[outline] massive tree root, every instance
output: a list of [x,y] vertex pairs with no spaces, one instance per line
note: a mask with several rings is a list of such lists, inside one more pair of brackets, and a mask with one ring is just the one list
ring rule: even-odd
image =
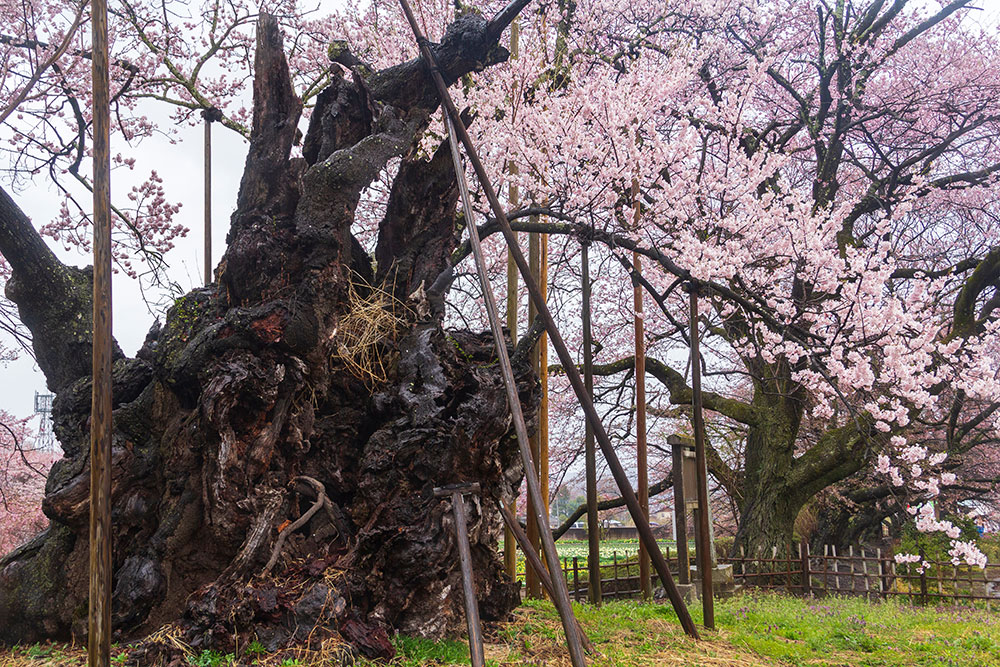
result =
[[[258,28],[252,143],[217,282],[177,300],[134,359],[118,353],[114,369],[113,511],[114,629],[123,640],[154,633],[142,650],[142,664],[170,663],[179,651],[209,648],[239,654],[253,639],[269,650],[325,651],[324,655],[391,654],[390,631],[437,637],[462,626],[461,588],[449,501],[433,498],[432,487],[464,481],[480,481],[483,496],[467,500],[478,593],[484,618],[501,618],[518,603],[516,588],[504,575],[495,547],[501,527],[496,507],[510,495],[521,476],[502,385],[489,336],[441,329],[442,295],[424,291],[445,270],[455,244],[456,182],[445,150],[425,160],[414,147],[438,101],[417,60],[368,76],[343,74],[320,95],[304,144],[304,159],[289,159],[302,105],[292,91],[276,22],[265,15]],[[38,360],[56,396],[53,420],[66,456],[51,469],[43,507],[52,524],[45,533],[0,560],[0,642],[21,642],[86,635],[89,486],[89,356],[90,338],[88,274],[59,265],[6,194],[0,191],[0,249],[14,267],[8,290],[33,334]],[[436,50],[450,81],[507,57],[496,41],[502,26],[468,15],[454,23]],[[391,159],[403,158],[377,241],[377,269],[350,232],[360,194]],[[530,417],[537,396],[534,378],[521,366],[522,397]]]

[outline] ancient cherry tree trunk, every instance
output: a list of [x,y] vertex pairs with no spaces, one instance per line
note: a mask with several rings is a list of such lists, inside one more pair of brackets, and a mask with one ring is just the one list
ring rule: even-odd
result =
[[[349,53],[334,54],[350,67],[319,96],[303,145],[304,159],[290,159],[302,107],[290,83],[277,22],[265,15],[258,28],[251,145],[224,256],[212,285],[179,298],[133,359],[118,353],[114,379],[114,627],[125,636],[138,636],[166,625],[190,646],[232,650],[255,637],[269,649],[306,644],[315,649],[344,640],[367,654],[388,654],[388,630],[434,636],[462,626],[461,590],[449,501],[433,497],[432,487],[471,480],[482,484],[482,497],[467,501],[478,595],[484,618],[501,618],[518,602],[516,587],[503,573],[497,548],[500,503],[509,500],[520,475],[504,392],[488,335],[443,331],[440,277],[456,244],[456,183],[446,150],[422,159],[415,146],[439,102],[418,60],[366,75]],[[0,192],[0,249],[14,268],[8,291],[33,334],[39,362],[55,394],[54,426],[66,453],[49,476],[43,509],[53,523],[44,534],[0,560],[0,641],[17,642],[84,634],[87,569],[89,361],[90,332],[87,272],[65,267],[49,252],[7,194]],[[457,19],[435,50],[448,81],[507,58],[496,42],[511,13],[493,23],[472,15]],[[379,231],[374,263],[351,233],[360,194],[394,157],[402,159]],[[536,382],[522,361],[519,372],[529,416],[537,399]],[[163,646],[150,644],[146,660],[165,658]]]

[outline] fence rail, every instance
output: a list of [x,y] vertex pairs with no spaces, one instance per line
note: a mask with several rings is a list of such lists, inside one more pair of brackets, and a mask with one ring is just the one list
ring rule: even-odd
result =
[[771,557],[740,555],[719,560],[732,565],[735,581],[745,587],[784,591],[795,594],[816,596],[831,595],[852,595],[884,599],[892,597],[904,598],[913,603],[950,600],[956,604],[960,601],[985,601],[988,609],[994,601],[1000,602],[1000,564],[989,564],[984,568],[956,565],[949,561],[933,561],[923,560],[919,563],[898,563],[891,552],[871,547],[848,547],[846,551],[831,545],[824,545],[822,553],[811,553],[808,544],[791,545],[782,552],[773,547]]
[[[602,599],[633,599],[643,597],[640,582],[639,564],[635,553],[621,553],[613,551],[610,561],[600,563]],[[569,593],[573,600],[580,602],[589,601],[588,568],[588,559],[584,557],[563,557],[562,564],[563,575],[568,583]],[[526,563],[519,561],[516,577],[523,588]],[[676,560],[672,561],[669,546],[664,551],[664,557],[676,575]],[[656,575],[651,575],[654,589],[659,585]]]
[[[832,595],[864,596],[870,599],[902,598],[914,603],[943,602],[984,602],[989,610],[994,602],[1000,603],[1000,563],[990,563],[984,568],[955,565],[948,561],[923,561],[919,563],[897,563],[893,554],[880,548],[863,546],[837,550],[836,546],[825,545],[820,553],[813,553],[805,543],[781,549],[773,548],[770,556],[748,556],[744,554],[719,558],[719,563],[731,565],[737,587],[784,591],[789,594],[817,597]],[[599,564],[603,599],[642,598],[638,561],[635,553],[620,553],[615,551],[609,560]],[[562,568],[572,598],[579,602],[588,601],[588,560],[584,557],[564,557]],[[663,552],[675,577],[678,570],[677,559],[668,547]],[[521,561],[516,575],[523,587],[525,564]],[[652,579],[654,589],[660,584],[654,575]]]

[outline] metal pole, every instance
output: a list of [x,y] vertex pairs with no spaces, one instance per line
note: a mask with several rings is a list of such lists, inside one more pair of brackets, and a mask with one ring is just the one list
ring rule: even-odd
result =
[[[561,566],[542,498],[539,481],[531,455],[528,435],[521,406],[516,382],[505,343],[497,309],[488,275],[466,182],[453,121],[446,113],[444,119],[448,133],[455,172],[463,206],[470,232],[470,239],[486,307],[514,425],[527,484],[529,505],[538,519],[541,541],[550,572],[561,572]],[[573,614],[564,577],[554,577],[555,589],[554,602],[560,614],[573,667],[585,667],[586,663],[576,621]],[[406,1],[401,0],[415,33],[419,36],[419,29]],[[433,57],[426,48],[426,40],[418,37],[426,56]],[[445,86],[437,73],[440,86]]]
[[714,614],[714,592],[712,578],[713,559],[711,552],[709,503],[707,485],[707,471],[705,447],[705,429],[702,410],[701,371],[699,343],[697,289],[692,287],[690,294],[690,330],[694,433],[695,437],[698,505],[697,520],[700,528],[696,532],[697,542],[698,568],[702,583],[702,595],[704,624],[707,629],[715,629]]
[[[529,268],[520,248],[515,245],[516,239],[483,164],[452,100],[427,39],[423,34],[407,0],[399,1],[414,34],[431,77],[436,86],[446,113],[466,150],[470,164],[474,167],[475,172],[510,250],[530,296],[538,308],[540,316],[563,368],[594,430],[596,438],[639,533],[650,552],[653,564],[686,634],[699,639],[698,631],[682,599],[647,521],[645,521],[635,493],[596,410],[585,388],[581,376],[555,323],[536,282],[531,277]],[[549,567],[558,568],[559,560],[557,555]],[[517,402],[516,396],[512,402],[512,410]],[[488,292],[488,301],[492,301],[492,294]],[[494,334],[499,337],[503,332],[498,331]],[[546,526],[548,517],[544,516]]]
[[107,7],[106,0],[92,0],[93,155],[94,251],[93,285],[92,410],[91,416],[89,570],[89,615],[88,664],[92,667],[106,667],[110,666],[112,569],[111,548],[111,461],[112,419],[111,382],[112,347],[110,168],[110,120]]
[[206,286],[212,283],[212,216],[211,205],[212,201],[211,190],[211,132],[212,118],[207,109],[203,114],[204,121],[204,282]]
[[[600,568],[600,544],[597,485],[595,440],[592,425],[587,421],[585,425],[585,454],[588,538],[588,566],[589,598],[592,604],[598,605],[602,604],[602,590]],[[585,388],[589,396],[593,397],[593,364],[591,318],[591,284],[589,272],[589,242],[582,242],[581,248],[583,344]]]

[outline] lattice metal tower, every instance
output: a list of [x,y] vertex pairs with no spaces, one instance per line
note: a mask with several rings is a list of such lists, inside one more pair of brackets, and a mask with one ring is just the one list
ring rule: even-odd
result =
[[41,394],[36,391],[34,398],[34,412],[40,415],[40,422],[36,442],[37,448],[47,451],[55,451],[57,447],[57,443],[54,434],[52,423],[52,410],[53,394]]

